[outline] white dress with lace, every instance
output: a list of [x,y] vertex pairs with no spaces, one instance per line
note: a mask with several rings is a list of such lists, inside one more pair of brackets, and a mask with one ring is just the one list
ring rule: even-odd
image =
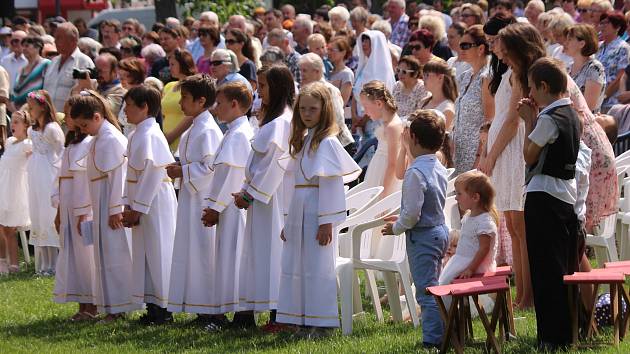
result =
[[27,166],[29,190],[29,198],[31,225],[31,231],[30,244],[37,246],[59,247],[59,237],[54,225],[57,210],[51,206],[50,200],[54,190],[54,184],[60,168],[64,147],[64,134],[60,126],[56,123],[49,123],[41,130],[28,129],[28,135],[33,145],[33,152]]
[[[366,173],[364,181],[368,188],[380,186],[383,186],[386,172],[387,172],[388,156],[388,145],[384,130],[384,127],[381,123],[374,131],[378,141],[378,145],[376,151],[369,164]],[[402,185],[402,180],[395,179],[392,183],[393,185],[389,192],[395,192],[401,189]],[[401,121],[397,114],[393,119]]]
[[[523,211],[525,175],[525,162],[523,156],[523,146],[525,134],[525,129],[524,122],[519,118],[519,126],[516,134],[508,144],[497,159],[492,173],[491,180],[496,192],[495,204],[499,211]],[[490,152],[493,145],[499,136],[501,129],[507,118],[512,91],[510,83],[510,77],[512,73],[510,68],[503,76],[499,87],[495,95],[495,115],[490,128],[488,136],[488,140],[487,151]]]

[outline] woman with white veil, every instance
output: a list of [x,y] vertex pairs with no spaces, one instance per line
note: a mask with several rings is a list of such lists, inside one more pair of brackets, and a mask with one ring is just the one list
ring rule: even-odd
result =
[[[373,136],[375,127],[373,122],[366,116],[360,101],[360,94],[364,84],[374,80],[380,81],[384,83],[387,90],[391,92],[396,81],[394,75],[389,47],[385,36],[382,32],[373,30],[366,30],[360,36],[361,45],[357,46],[359,54],[359,63],[356,72],[352,95],[353,96],[352,109],[352,127],[354,132],[361,136],[362,140]],[[362,132],[356,130],[361,127]]]

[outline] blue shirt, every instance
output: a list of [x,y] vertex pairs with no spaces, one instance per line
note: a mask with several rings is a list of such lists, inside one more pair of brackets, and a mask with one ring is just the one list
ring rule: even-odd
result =
[[253,95],[253,89],[251,85],[248,80],[237,72],[232,72],[234,73],[229,73],[225,78],[218,83],[218,85],[220,85],[228,82],[237,81],[243,82],[247,87]]
[[399,234],[416,227],[432,227],[444,224],[444,207],[446,196],[447,181],[445,168],[437,159],[435,154],[424,155],[418,156],[407,170],[403,181],[401,207],[399,218],[393,226],[393,234]]

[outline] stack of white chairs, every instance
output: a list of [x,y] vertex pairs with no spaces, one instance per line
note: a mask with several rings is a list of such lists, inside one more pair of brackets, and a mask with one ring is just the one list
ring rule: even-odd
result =
[[359,214],[370,206],[375,202],[376,202],[384,189],[381,185],[377,187],[368,188],[357,192],[350,195],[346,192],[346,209],[349,215]]
[[630,172],[630,151],[624,153],[616,158],[616,167],[617,171],[619,199],[618,204],[618,212],[616,218],[616,222],[615,231],[616,241],[620,248],[620,256],[621,260],[625,260],[630,259],[630,198],[626,198],[626,196],[630,191],[630,178],[626,177]]
[[[398,212],[400,206],[402,191],[397,191],[384,198],[374,202],[372,205],[360,211],[355,212],[349,215],[346,221],[336,227],[339,231],[336,266],[336,271],[338,276],[342,302],[342,329],[344,334],[349,334],[352,330],[352,315],[362,313],[361,296],[359,290],[358,278],[355,271],[352,260],[352,234],[355,227],[370,222],[383,216]],[[374,272],[370,270],[366,270],[366,286],[371,297],[376,299],[374,306],[378,318],[382,321],[382,312],[377,291]],[[372,247],[370,242],[366,242],[357,257],[371,258]],[[372,233],[366,233],[366,239],[371,241]]]

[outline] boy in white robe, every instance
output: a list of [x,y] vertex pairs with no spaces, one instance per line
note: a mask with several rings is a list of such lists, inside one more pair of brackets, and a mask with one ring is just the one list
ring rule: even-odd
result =
[[143,324],[160,324],[172,321],[172,314],[167,311],[171,261],[175,232],[177,202],[172,181],[167,176],[165,167],[175,161],[171,153],[166,139],[154,117],[159,113],[161,96],[159,91],[148,86],[139,86],[131,89],[125,94],[125,112],[129,123],[133,124],[137,127],[130,135],[127,154],[128,158],[127,181],[127,209],[124,214],[124,225],[132,228],[133,276],[133,301],[141,305],[146,303],[148,312],[139,319]]
[[214,176],[206,200],[206,206],[202,219],[205,226],[209,227],[216,226],[216,232],[214,240],[216,252],[211,264],[215,277],[215,282],[209,290],[214,294],[215,305],[210,310],[217,314],[215,320],[205,329],[212,331],[220,329],[220,323],[227,324],[225,313],[238,311],[239,303],[239,295],[238,291],[240,258],[246,218],[245,211],[237,208],[234,204],[232,194],[239,192],[245,177],[245,168],[251,148],[250,141],[253,137],[254,133],[245,114],[251,106],[252,96],[246,85],[235,81],[219,86],[217,94],[217,104],[214,111],[220,122],[227,124],[228,128],[215,156],[213,163]]
[[208,109],[215,103],[216,89],[214,81],[208,75],[198,74],[181,81],[180,87],[181,95],[180,106],[185,115],[194,117],[192,125],[182,136],[179,146],[180,161],[167,167],[168,177],[182,179],[178,202],[176,234],[172,260],[171,275],[168,303],[168,310],[174,312],[186,312],[198,314],[198,321],[203,325],[207,325],[211,320],[208,315],[212,313],[214,302],[211,292],[216,274],[213,270],[211,263],[215,256],[214,238],[215,228],[206,228],[200,221],[204,204],[212,179],[212,162],[223,135]]
[[95,269],[94,290],[95,305],[100,313],[108,313],[102,321],[109,322],[120,318],[123,313],[135,310],[138,306],[132,303],[131,279],[132,267],[131,255],[123,223],[124,200],[123,196],[127,161],[126,156],[127,140],[121,132],[116,120],[102,97],[92,90],[80,92],[82,95],[71,98],[71,116],[83,132],[94,136],[87,159],[87,174],[90,181],[89,187],[93,214],[93,241]]

